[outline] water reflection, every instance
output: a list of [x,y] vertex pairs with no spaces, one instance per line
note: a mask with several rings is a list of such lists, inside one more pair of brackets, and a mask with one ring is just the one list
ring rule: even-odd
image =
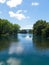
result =
[[21,65],[21,60],[20,59],[16,59],[16,58],[11,57],[9,58],[5,61],[2,61],[1,60],[0,65]]
[[10,49],[9,47],[9,52],[7,53],[12,54],[18,54],[18,55],[22,54],[22,53],[24,49],[22,45],[19,45],[19,43],[17,44],[11,44]]
[[33,36],[33,42],[36,48],[43,49],[48,49],[49,47],[49,39],[43,39],[42,37],[38,36]]
[[14,58],[10,58],[6,61],[7,63],[7,65],[20,65],[21,64],[21,60]]
[[9,47],[10,43],[14,42],[18,42],[19,41],[17,35],[15,36],[10,36],[4,37],[0,37],[0,51],[5,49]]
[[[32,34],[30,35],[29,33],[29,39],[27,38],[26,40],[27,34],[22,34],[24,35],[20,34],[18,36],[14,35],[16,36],[10,36],[6,38],[0,38],[0,47],[1,47],[0,51],[1,49],[0,54],[0,65],[49,65],[49,44],[49,40],[44,39],[40,37],[33,36],[33,41],[32,38]],[[39,50],[41,49],[44,49],[44,51]],[[48,50],[46,50],[47,48]],[[31,36],[31,37],[30,38],[30,36]],[[5,47],[4,48],[4,46],[5,46]],[[8,49],[7,50],[7,48],[8,48]],[[37,48],[38,48],[38,49],[37,50]],[[5,49],[5,50],[4,51],[4,49]]]

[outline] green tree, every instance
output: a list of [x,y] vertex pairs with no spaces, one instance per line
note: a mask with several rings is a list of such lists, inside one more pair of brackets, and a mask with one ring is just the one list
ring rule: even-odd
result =
[[34,24],[33,29],[33,34],[43,36],[41,37],[49,38],[49,23],[43,20],[39,20]]
[[43,29],[47,26],[46,21],[42,20],[39,20],[34,24],[33,29],[33,33],[37,35],[42,35],[42,29]]
[[0,19],[0,35],[2,35],[9,34],[7,35],[12,34],[17,34],[20,27],[18,24],[13,24],[9,22],[9,21],[4,19]]
[[46,28],[45,27],[42,31],[42,36],[45,37],[49,37],[49,24],[48,22]]
[[17,34],[19,30],[20,26],[17,24],[13,24],[13,34]]

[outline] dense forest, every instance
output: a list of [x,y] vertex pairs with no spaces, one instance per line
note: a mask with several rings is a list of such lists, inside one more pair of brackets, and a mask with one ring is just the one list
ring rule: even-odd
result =
[[43,37],[49,38],[49,22],[47,22],[44,20],[40,20],[36,21],[36,22],[33,26],[33,34],[42,36]]
[[9,21],[4,19],[0,19],[0,36],[5,35],[17,34],[19,30],[20,26],[17,24],[13,24],[9,22]]

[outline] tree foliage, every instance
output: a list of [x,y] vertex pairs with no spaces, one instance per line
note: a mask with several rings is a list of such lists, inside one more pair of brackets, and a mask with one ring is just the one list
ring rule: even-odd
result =
[[5,34],[9,34],[7,35],[12,34],[17,34],[20,27],[18,24],[13,24],[9,22],[9,21],[4,19],[0,19],[0,35]]
[[49,23],[44,20],[39,20],[34,24],[33,29],[33,34],[38,35],[45,37],[49,37]]
[[27,30],[23,29],[19,31],[19,33],[26,34],[27,32]]

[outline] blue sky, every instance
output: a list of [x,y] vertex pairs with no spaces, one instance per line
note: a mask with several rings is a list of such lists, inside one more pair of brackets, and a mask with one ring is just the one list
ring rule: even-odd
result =
[[0,0],[0,18],[4,19],[8,19],[11,23],[15,23],[20,25],[22,29],[24,29],[28,28],[28,29],[32,28],[34,23],[38,20],[41,19],[45,20],[49,22],[49,0]]

